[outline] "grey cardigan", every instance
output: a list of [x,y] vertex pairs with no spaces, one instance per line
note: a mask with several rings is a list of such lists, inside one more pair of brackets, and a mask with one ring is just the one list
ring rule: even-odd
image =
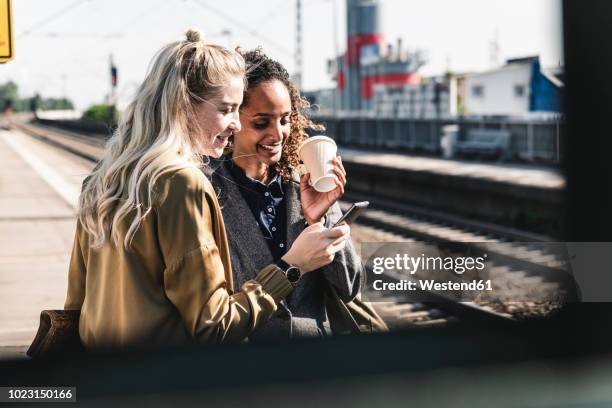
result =
[[[317,337],[331,334],[323,302],[324,285],[332,284],[341,298],[346,301],[352,300],[359,292],[363,277],[361,261],[355,252],[354,246],[349,237],[346,247],[337,253],[334,260],[331,264],[305,275],[290,295],[280,303],[277,311],[270,321],[253,332],[249,337],[251,341],[261,339],[278,338]],[[234,288],[240,288],[244,282],[254,277],[260,269],[274,261],[271,253],[258,224],[240,190],[241,186],[235,181],[231,174],[220,161],[212,161],[205,171],[212,183],[220,203],[229,241],[234,283]],[[283,184],[285,189],[287,233],[286,241],[288,249],[306,226],[302,212],[299,194],[299,186],[291,182]],[[342,215],[340,208],[336,202],[326,214],[326,227],[333,225]]]

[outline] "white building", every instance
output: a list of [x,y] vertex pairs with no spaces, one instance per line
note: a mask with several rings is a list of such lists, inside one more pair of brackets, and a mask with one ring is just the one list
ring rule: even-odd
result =
[[374,86],[374,95],[373,110],[377,116],[385,117],[408,118],[416,119],[449,118],[457,115],[457,82],[455,78],[430,78],[419,84],[409,84],[390,86],[386,84],[378,84]]
[[559,78],[541,69],[538,57],[529,57],[512,60],[508,60],[507,64],[497,69],[485,72],[464,75],[460,81],[459,94],[462,101],[462,113],[468,115],[497,115],[525,117],[534,112],[560,112],[560,91],[563,85]]

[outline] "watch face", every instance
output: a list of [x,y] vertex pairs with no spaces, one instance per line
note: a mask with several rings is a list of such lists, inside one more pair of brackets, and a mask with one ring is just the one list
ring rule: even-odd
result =
[[301,275],[301,271],[296,267],[290,267],[286,272],[287,279],[292,283],[295,283],[300,279]]

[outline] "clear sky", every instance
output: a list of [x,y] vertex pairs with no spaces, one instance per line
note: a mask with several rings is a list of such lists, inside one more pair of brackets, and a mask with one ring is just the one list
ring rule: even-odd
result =
[[[180,39],[187,28],[199,28],[209,41],[231,46],[240,45],[246,49],[262,45],[269,55],[279,60],[292,72],[294,67],[293,56],[295,40],[295,0],[13,0],[16,60],[0,66],[0,83],[11,79],[19,84],[22,96],[29,96],[38,91],[44,96],[68,96],[82,109],[93,103],[102,102],[109,89],[109,54],[113,54],[119,73],[118,93],[124,101],[140,82],[154,53],[163,44]],[[401,36],[406,47],[425,50],[429,63],[420,71],[425,74],[440,74],[448,68],[457,72],[484,70],[490,68],[490,44],[497,36],[500,59],[539,54],[545,66],[553,66],[562,61],[561,38],[561,0],[382,0],[382,31],[393,44]],[[302,0],[304,11],[304,89],[315,89],[332,85],[326,70],[326,61],[334,56],[334,26],[337,30],[338,48],[342,53],[345,49],[345,1],[341,0]],[[333,11],[335,2],[337,11],[335,20]]]

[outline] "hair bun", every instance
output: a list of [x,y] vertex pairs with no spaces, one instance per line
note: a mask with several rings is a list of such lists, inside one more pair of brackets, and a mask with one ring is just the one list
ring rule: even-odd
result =
[[200,31],[195,29],[188,29],[185,34],[186,37],[186,41],[191,42],[197,42],[202,41],[202,35]]

